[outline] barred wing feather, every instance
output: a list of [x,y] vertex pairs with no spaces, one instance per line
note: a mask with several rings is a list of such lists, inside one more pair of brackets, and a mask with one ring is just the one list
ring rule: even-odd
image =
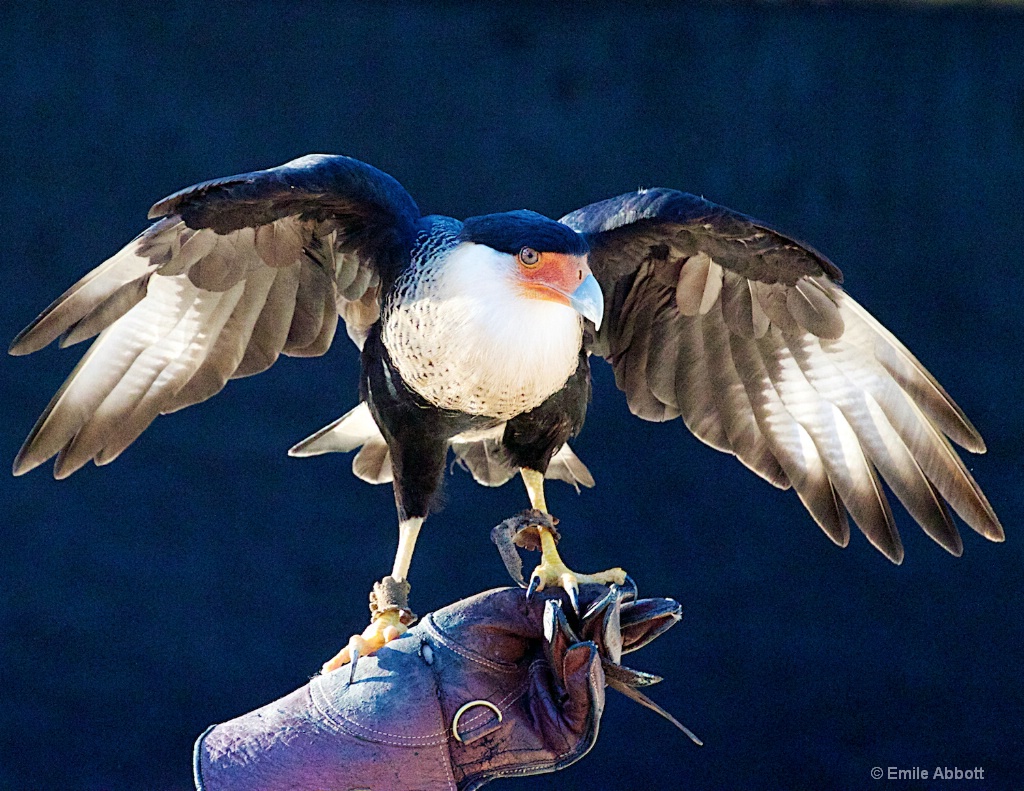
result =
[[340,314],[346,319],[349,334],[359,346],[378,315],[381,278],[392,276],[407,250],[419,209],[393,178],[347,157],[311,155],[276,168],[199,184],[157,203],[150,216],[162,217],[123,249],[68,290],[15,339],[10,353],[29,354],[60,337],[62,346],[99,336],[38,420],[15,461],[14,474],[23,474],[56,455],[55,476],[65,478],[91,460],[103,465],[112,461],[160,414],[176,411],[217,394],[229,379],[256,374],[269,368],[280,355],[318,356],[330,347]]
[[576,210],[561,220],[586,236],[591,247],[591,266],[605,293],[605,319],[600,332],[592,332],[591,351],[608,359],[633,414],[655,422],[681,416],[688,428],[705,443],[736,456],[742,463],[778,488],[793,488],[818,524],[835,543],[845,546],[849,539],[848,514],[873,545],[898,564],[904,552],[882,482],[886,484],[930,537],[956,556],[963,548],[949,508],[986,539],[1003,540],[1003,530],[993,510],[948,439],[973,452],[985,452],[982,438],[947,393],[902,344],[841,289],[841,272],[820,253],[753,219],[685,193],[656,188],[627,194]]

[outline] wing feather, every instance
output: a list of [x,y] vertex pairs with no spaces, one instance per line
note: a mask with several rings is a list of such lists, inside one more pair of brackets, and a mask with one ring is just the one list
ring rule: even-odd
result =
[[627,403],[632,413],[647,420],[662,421],[678,416],[678,411],[658,399],[647,384],[647,361],[652,348],[652,323],[669,297],[659,294],[652,281],[645,280],[644,294],[637,296],[635,303],[636,321],[630,345],[613,362],[617,383],[627,394]]
[[702,441],[712,447],[725,452],[731,452],[731,446],[722,424],[715,397],[710,386],[709,359],[705,352],[705,344],[700,321],[692,317],[685,317],[679,324],[680,353],[676,370],[676,395],[678,407],[687,428]]
[[892,515],[873,469],[865,457],[855,434],[849,423],[835,405],[822,398],[810,383],[788,346],[781,342],[781,333],[759,340],[759,347],[769,375],[786,408],[812,439],[835,490],[857,525],[874,545],[896,563],[902,561],[902,549]]
[[[874,343],[870,345],[875,357],[898,383],[944,432],[962,447],[974,453],[984,453],[986,449],[985,443],[976,429],[944,389],[899,340],[856,302],[844,294],[840,294],[838,302],[847,322],[864,324],[874,337]],[[868,346],[869,341],[865,337],[863,343]]]
[[850,378],[876,401],[889,423],[904,443],[929,480],[949,503],[955,512],[976,531],[987,538],[998,541],[1004,538],[1003,530],[989,502],[946,438],[909,394],[890,376],[881,375],[863,367],[845,364],[841,351],[845,351],[846,355],[857,354],[854,346],[831,350]]
[[747,338],[762,338],[769,328],[769,320],[753,290],[753,283],[730,271],[724,275],[721,297],[722,313],[729,328],[733,332]]
[[264,307],[255,324],[245,353],[233,376],[239,378],[260,373],[272,366],[284,348],[287,339],[295,309],[299,283],[299,267],[275,269],[276,274]]
[[325,309],[323,313],[323,320],[318,333],[311,343],[301,348],[286,349],[285,353],[290,356],[301,357],[316,357],[325,354],[331,345],[338,325],[339,313],[334,309]]
[[989,503],[946,438],[972,451],[984,451],[981,437],[946,392],[905,347],[840,288],[841,272],[821,254],[756,220],[684,193],[659,189],[627,194],[574,211],[562,220],[586,236],[591,248],[590,264],[605,293],[605,320],[589,349],[610,359],[633,412],[649,420],[667,420],[677,408],[688,428],[702,441],[736,456],[745,465],[780,488],[791,485],[826,534],[841,546],[849,541],[848,511],[870,542],[896,563],[901,561],[903,549],[883,485],[883,479],[928,535],[953,554],[962,553],[962,542],[950,515],[950,507],[976,531],[993,540],[1002,540],[1003,531]]
[[47,455],[23,460],[34,466],[50,457],[48,451],[62,448],[55,471],[55,477],[65,478],[92,458],[103,446],[103,430],[125,422],[175,353],[192,354],[193,350],[188,348],[196,327],[212,316],[217,317],[217,308],[223,299],[223,293],[209,292],[207,298],[194,304],[183,298],[182,292],[194,289],[191,285],[176,278],[157,278],[151,285],[152,301],[142,301],[116,324],[102,334],[96,345],[97,349],[57,401],[44,413],[35,442]]
[[328,274],[320,267],[308,265],[298,267],[298,285],[295,297],[295,305],[286,342],[283,350],[287,354],[303,356],[303,351],[312,344],[320,335],[328,314],[337,314],[334,296],[334,284]]
[[[163,263],[172,245],[171,239],[176,239],[184,226],[174,218],[168,218],[154,224],[116,254],[82,278],[61,295],[14,339],[9,352],[14,355],[29,354],[44,347],[69,330],[103,305],[113,295],[128,284],[145,277]],[[151,251],[155,253],[155,258],[150,256]]]
[[179,243],[172,248],[172,257],[160,267],[160,273],[168,277],[186,273],[204,257],[212,252],[217,244],[217,234],[208,229],[195,230],[187,227],[175,216],[176,225],[179,229]]
[[232,376],[237,376],[237,371],[249,345],[255,325],[265,307],[271,289],[279,272],[269,267],[259,267],[246,279],[242,295],[202,364],[185,385],[162,405],[161,412],[167,414],[200,402],[218,393]]
[[[953,554],[962,554],[962,543],[945,506],[914,457],[889,422],[881,408],[871,395],[850,379],[846,372],[855,367],[862,369],[878,364],[868,358],[839,352],[833,357],[828,350],[838,344],[806,337],[802,343],[790,343],[789,347],[810,382],[823,398],[838,407],[855,431],[857,439],[870,460],[907,510],[931,537]],[[840,359],[844,365],[837,365],[836,358]]]
[[357,300],[367,291],[371,284],[374,273],[369,267],[361,266],[356,269],[355,276],[351,284],[339,292],[343,298],[350,301]]
[[676,288],[676,302],[679,310],[684,316],[705,315],[717,301],[723,286],[723,269],[705,253],[700,252],[689,258],[683,263]]
[[80,320],[68,327],[60,342],[62,349],[93,337],[120,318],[145,297],[151,273],[147,272],[141,276],[135,278],[120,286],[93,308]]
[[[194,185],[156,204],[150,217],[165,215],[115,255],[73,286],[15,339],[11,351],[17,355],[35,351],[63,334],[63,346],[100,335],[38,420],[15,462],[15,474],[24,473],[56,454],[55,476],[64,478],[92,459],[99,465],[112,461],[161,413],[171,412],[213,396],[230,379],[266,370],[282,354],[311,357],[325,353],[333,339],[340,313],[358,322],[348,330],[358,344],[379,313],[379,284],[407,262],[419,212],[411,198],[392,177],[349,158],[313,155],[271,169]],[[384,475],[383,461],[370,453],[361,461],[375,478]]]
[[757,283],[759,301],[771,325],[778,328],[785,336],[800,335],[805,331],[790,312],[788,305],[788,287],[778,284]]
[[380,313],[380,290],[378,284],[367,291],[361,299],[353,301],[345,300],[339,297],[337,304],[337,312],[345,321],[347,334],[360,350],[362,350],[370,328],[378,320]]
[[844,329],[844,323],[831,291],[813,278],[801,278],[788,290],[786,303],[790,313],[799,325],[818,337],[833,339],[841,337]]
[[797,422],[784,403],[769,373],[757,342],[738,335],[730,335],[729,340],[736,371],[742,380],[757,423],[767,444],[801,500],[819,526],[833,542],[842,547],[848,546],[850,534],[848,521],[817,448],[807,431]]
[[299,260],[304,248],[310,241],[312,237],[309,223],[298,224],[289,222],[273,222],[255,227],[254,247],[261,260],[268,266],[274,268],[292,267]]
[[[746,388],[737,371],[731,348],[728,321],[724,316],[724,306],[717,306],[708,312],[701,324],[703,330],[704,352],[710,359],[721,361],[716,365],[708,366],[709,388],[731,450],[744,465],[776,487],[784,489],[789,488],[790,481],[765,439],[757,421]],[[746,339],[752,336],[740,335]]]
[[[82,465],[92,457],[99,466],[111,462],[127,448],[164,409],[166,405],[191,378],[204,362],[233,312],[244,289],[243,283],[237,283],[227,291],[217,292],[208,309],[201,309],[194,303],[178,326],[158,345],[147,348],[80,432],[71,446],[72,451],[81,436],[91,433],[101,445],[99,450],[82,460]],[[63,472],[58,460],[58,476]]]
[[682,319],[678,311],[667,306],[654,313],[651,323],[651,337],[649,346],[645,372],[647,387],[654,396],[665,408],[665,420],[679,416],[675,384],[681,343],[677,326]]

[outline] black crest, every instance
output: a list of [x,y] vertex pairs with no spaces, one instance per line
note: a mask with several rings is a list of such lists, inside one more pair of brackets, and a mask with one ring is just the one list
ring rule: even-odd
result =
[[465,220],[460,239],[486,245],[498,251],[514,255],[524,247],[530,247],[540,252],[552,252],[579,255],[587,253],[589,249],[583,237],[567,226],[535,212],[522,210],[469,218]]

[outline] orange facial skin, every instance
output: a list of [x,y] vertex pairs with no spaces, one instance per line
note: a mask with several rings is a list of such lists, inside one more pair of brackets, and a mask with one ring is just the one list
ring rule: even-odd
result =
[[530,265],[524,263],[521,255],[517,257],[518,270],[524,292],[534,298],[544,299],[566,305],[570,305],[570,296],[591,273],[586,255],[577,256],[568,254],[537,251],[538,258],[537,263]]

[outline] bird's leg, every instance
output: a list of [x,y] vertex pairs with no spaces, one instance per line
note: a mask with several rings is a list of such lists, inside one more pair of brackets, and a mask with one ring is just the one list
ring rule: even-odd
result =
[[353,670],[359,657],[370,655],[405,632],[415,619],[407,604],[409,587],[407,576],[415,544],[423,521],[422,516],[403,520],[399,527],[399,541],[392,574],[375,584],[370,598],[371,622],[362,634],[352,636],[346,646],[334,657],[323,665],[322,672],[329,672],[351,662]]
[[[577,574],[568,568],[562,560],[557,550],[555,537],[551,529],[543,525],[537,525],[541,546],[541,562],[533,571],[527,591],[528,598],[536,591],[542,590],[549,585],[556,584],[564,589],[569,596],[574,608],[578,612],[578,592],[580,584],[592,583],[624,585],[627,577],[625,571],[620,568],[614,568],[594,574]],[[538,471],[522,468],[521,473],[533,508],[548,514],[544,492],[544,475]]]

